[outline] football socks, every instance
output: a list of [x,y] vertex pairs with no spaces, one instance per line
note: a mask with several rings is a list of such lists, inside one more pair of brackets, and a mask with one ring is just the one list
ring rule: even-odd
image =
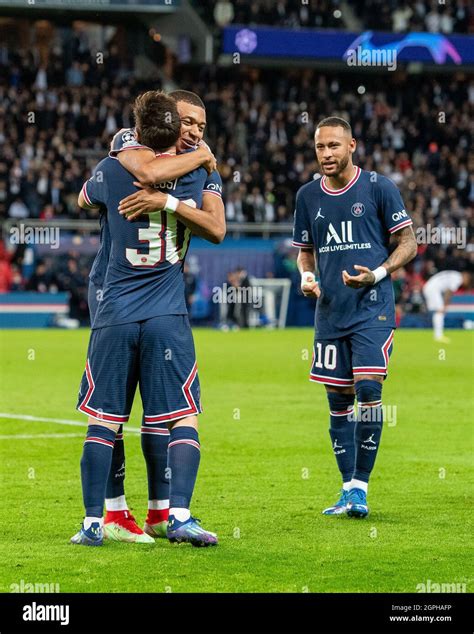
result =
[[355,447],[354,438],[355,422],[354,407],[355,395],[332,392],[327,392],[330,411],[330,425],[329,432],[331,439],[333,450],[342,478],[344,485],[347,488],[353,474],[355,462]]
[[189,508],[193,492],[199,466],[200,458],[200,451],[199,436],[197,430],[192,427],[186,426],[179,426],[172,429],[170,433],[170,441],[168,447],[168,465],[171,477],[170,484],[170,507],[175,508]]
[[383,416],[381,396],[382,394],[382,384],[377,381],[367,379],[358,381],[355,386],[358,403],[358,414],[355,429],[355,466],[353,478],[367,483],[374,466],[382,432]]
[[84,504],[87,517],[100,518],[103,516],[103,510],[107,481],[110,470],[115,437],[115,431],[101,425],[90,424],[88,427],[81,460],[81,476]]
[[[148,497],[149,501],[164,501],[169,499],[169,483],[170,481],[168,467],[168,444],[170,435],[166,424],[146,425],[142,423],[141,432],[141,445],[143,454],[146,462],[148,483]],[[158,503],[155,508],[164,508],[163,505]],[[149,508],[153,508],[154,505],[149,504]]]

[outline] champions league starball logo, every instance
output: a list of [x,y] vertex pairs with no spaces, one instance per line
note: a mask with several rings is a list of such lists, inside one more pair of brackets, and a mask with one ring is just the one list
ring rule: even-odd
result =
[[235,38],[235,43],[238,49],[242,53],[251,54],[257,47],[257,36],[255,32],[249,29],[243,29],[238,31]]
[[357,202],[351,207],[351,212],[353,216],[358,217],[362,216],[365,212],[365,208],[363,204],[359,202]]
[[122,135],[122,139],[123,143],[129,143],[136,140],[135,133],[129,130]]

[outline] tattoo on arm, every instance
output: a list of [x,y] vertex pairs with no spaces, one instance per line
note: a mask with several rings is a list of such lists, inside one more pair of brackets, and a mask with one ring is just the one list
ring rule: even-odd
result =
[[417,245],[412,226],[408,226],[394,233],[392,237],[397,245],[395,249],[383,264],[389,274],[405,265],[413,259],[417,253]]
[[316,267],[316,260],[315,255],[313,249],[300,248],[299,254],[297,260],[298,268],[301,274],[306,271],[310,271],[314,272]]

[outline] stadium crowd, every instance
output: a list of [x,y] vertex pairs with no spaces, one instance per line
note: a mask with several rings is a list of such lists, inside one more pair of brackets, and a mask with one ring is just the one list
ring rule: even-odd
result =
[[382,30],[398,32],[417,31],[439,32],[444,34],[457,33],[468,33],[474,31],[474,12],[468,0],[457,0],[444,3],[437,0],[416,0],[412,2],[405,0],[348,0],[305,0],[252,0],[218,0],[212,8],[207,2],[204,8],[200,2],[195,1],[195,6],[202,11],[203,16],[209,24],[214,21],[220,28],[229,24],[266,25],[293,28],[349,28],[351,21],[347,19],[345,4],[349,5],[354,15],[366,29]]
[[194,4],[209,24],[215,22],[219,27],[223,27],[230,23],[250,25],[268,25],[292,28],[304,27],[309,28],[340,28],[345,25],[341,20],[342,16],[340,0],[309,0],[304,3],[299,0],[258,0],[251,2],[244,0],[218,0],[213,7],[207,2],[205,6],[197,0]]
[[[198,69],[176,68],[175,83],[200,94],[206,103],[208,119],[207,139],[216,154],[223,179],[228,222],[291,222],[295,192],[317,172],[313,142],[315,124],[323,117],[333,113],[350,120],[358,145],[356,165],[388,175],[398,185],[416,227],[454,227],[469,231],[474,203],[474,187],[471,120],[474,103],[474,82],[468,83],[463,75],[426,75],[417,82],[401,73],[385,75],[382,86],[377,75],[327,74],[315,70],[291,69],[221,68],[208,66]],[[44,62],[34,49],[0,56],[0,148],[0,218],[39,218],[47,221],[56,218],[94,218],[97,212],[80,210],[76,205],[77,193],[96,161],[107,152],[111,137],[118,128],[132,126],[131,103],[137,92],[159,86],[136,82],[130,64],[124,64],[113,46],[99,65],[81,41],[71,40],[67,51],[54,51]],[[421,245],[420,251],[425,253],[417,270],[423,278],[430,268],[438,271],[454,261],[457,269],[471,266],[472,249]]]
[[417,31],[427,31],[433,33],[462,33],[466,34],[474,32],[474,12],[470,0],[458,0],[447,2],[439,2],[439,0],[417,0],[413,2],[406,0],[363,0],[348,0],[357,16],[367,29],[392,31],[396,32]]

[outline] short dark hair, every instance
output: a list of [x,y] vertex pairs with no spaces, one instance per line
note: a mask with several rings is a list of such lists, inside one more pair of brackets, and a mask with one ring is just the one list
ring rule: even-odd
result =
[[155,150],[167,149],[175,144],[179,138],[181,125],[179,115],[177,110],[176,101],[161,91],[148,91],[138,96],[135,101],[133,107],[133,111],[137,132],[141,143]]
[[330,116],[332,117],[327,117],[321,120],[316,127],[316,130],[322,127],[341,127],[345,130],[348,131],[352,138],[352,129],[350,124],[345,119],[334,116]]
[[173,98],[176,102],[183,101],[192,105],[205,109],[205,105],[201,98],[195,93],[190,91],[182,90],[176,90],[169,93],[169,96]]

